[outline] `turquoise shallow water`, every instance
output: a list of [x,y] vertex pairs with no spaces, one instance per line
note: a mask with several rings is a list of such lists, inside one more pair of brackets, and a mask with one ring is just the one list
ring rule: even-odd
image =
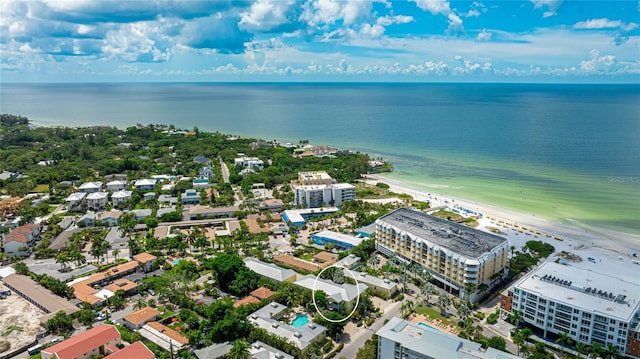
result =
[[270,140],[297,142],[302,139],[321,144],[362,151],[391,160],[396,168],[391,177],[427,191],[478,201],[554,220],[574,221],[640,235],[640,85],[442,84],[97,84],[23,85],[1,84],[0,108],[2,112],[20,113],[43,125],[77,125],[106,124],[124,127],[137,123],[172,123],[179,127],[215,131]]

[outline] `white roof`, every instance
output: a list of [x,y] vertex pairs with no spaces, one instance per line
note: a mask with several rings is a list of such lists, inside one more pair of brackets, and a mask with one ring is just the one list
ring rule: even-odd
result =
[[340,285],[335,283],[332,281],[318,278],[316,283],[316,276],[312,275],[307,275],[295,282],[296,285],[313,290],[315,281],[315,290],[321,290],[325,292],[329,298],[333,299],[336,302],[341,302],[343,301],[350,302],[356,299],[360,295],[366,291],[367,287],[365,284],[359,283],[357,287],[353,285],[345,283]]
[[139,179],[141,180],[136,180],[135,185],[136,186],[155,186],[157,181],[154,179]]
[[308,346],[319,336],[325,332],[326,328],[320,325],[310,322],[299,329],[272,318],[278,317],[280,313],[288,307],[276,302],[273,302],[247,316],[247,320],[258,327],[278,336],[280,336],[291,342],[297,347],[304,350]]
[[79,187],[80,190],[87,189],[92,189],[101,188],[102,186],[102,182],[86,182],[82,184]]
[[116,186],[125,185],[128,183],[125,181],[115,180],[107,183],[107,186]]
[[87,199],[90,200],[108,199],[108,193],[106,192],[95,192],[87,195]]
[[398,343],[403,347],[427,357],[436,358],[451,358],[504,359],[519,358],[514,355],[491,348],[485,350],[481,348],[481,344],[460,338],[436,329],[415,324],[399,318],[395,317],[389,320],[381,329],[375,333],[380,337]]
[[[375,286],[380,288],[391,289],[395,287],[399,283],[391,281],[388,279],[383,279],[369,274],[364,272],[356,272],[354,273],[359,283],[363,283],[371,286]],[[351,278],[349,275],[347,278]]]
[[[626,322],[630,322],[635,314],[640,308],[640,281],[630,282],[611,275],[566,265],[558,264],[554,262],[546,262],[516,283],[514,287],[569,306],[608,317],[617,318]],[[612,294],[606,296],[596,293],[600,291]],[[595,293],[586,291],[587,287],[594,289]],[[620,296],[625,296],[624,300],[617,300]]]
[[355,186],[351,185],[353,184],[345,183],[335,183],[337,184],[333,184],[332,187],[338,189],[354,189],[355,191]]
[[313,237],[315,236],[330,239],[339,242],[347,243],[353,246],[359,245],[364,240],[361,238],[359,238],[352,235],[349,235],[329,230],[324,230],[311,236]]
[[352,254],[350,254],[347,256],[335,263],[335,265],[338,265],[346,267],[350,267],[361,260],[361,258]]
[[111,198],[124,198],[131,197],[133,192],[131,191],[125,190],[121,190],[112,194]]
[[255,341],[257,342],[252,343],[249,349],[249,351],[251,358],[260,359],[294,359],[294,357],[270,346],[260,341]]
[[86,197],[84,196],[88,195],[84,192],[76,192],[71,194],[64,200],[68,202],[75,201],[80,201]]
[[276,281],[284,281],[292,277],[296,276],[296,272],[290,269],[282,268],[274,264],[264,262],[252,257],[248,257],[244,259],[244,261],[248,268],[261,275],[269,278]]

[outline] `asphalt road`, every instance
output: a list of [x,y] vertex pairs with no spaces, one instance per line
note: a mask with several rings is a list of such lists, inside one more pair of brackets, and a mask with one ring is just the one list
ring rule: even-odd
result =
[[349,343],[345,343],[344,349],[335,356],[337,358],[345,357],[349,359],[355,358],[358,350],[363,346],[366,341],[371,338],[373,334],[381,328],[384,324],[386,319],[389,319],[395,316],[400,316],[400,306],[404,301],[392,303],[381,317],[368,328],[358,331],[351,339]]

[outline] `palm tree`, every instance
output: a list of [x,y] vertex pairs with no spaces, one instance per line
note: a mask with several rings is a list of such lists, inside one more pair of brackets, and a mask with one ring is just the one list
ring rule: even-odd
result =
[[56,257],[56,263],[60,263],[61,264],[61,268],[62,270],[66,269],[66,266],[70,261],[69,255],[65,252],[60,252]]
[[79,250],[74,248],[71,252],[70,254],[70,258],[71,260],[76,262],[76,266],[78,267],[83,264],[86,263],[86,258]]
[[463,321],[465,321],[467,317],[471,314],[471,310],[470,309],[466,304],[462,303],[463,304],[460,304],[457,310],[458,317]]
[[582,354],[586,353],[587,346],[583,343],[576,343],[575,346],[576,351],[580,354]]
[[431,295],[435,294],[436,292],[435,286],[431,283],[427,282],[423,287],[422,290],[423,294],[426,294],[427,296],[427,302],[431,303],[430,302],[430,299]]
[[246,340],[242,339],[238,339],[234,341],[231,349],[226,356],[226,358],[231,359],[246,359],[250,358],[249,345]]
[[144,308],[148,305],[143,299],[138,299],[134,305],[134,310],[138,310]]
[[374,254],[370,256],[369,260],[369,264],[372,265],[377,271],[377,267],[380,263],[380,260],[378,256],[374,253]]
[[560,343],[563,348],[563,353],[566,345],[571,343],[571,338],[569,334],[565,332],[561,332],[558,334],[558,338],[556,339],[556,343]]
[[616,346],[610,343],[608,343],[606,348],[605,350],[605,354],[608,359],[611,359],[618,358],[620,354],[619,348]]
[[595,357],[601,356],[603,349],[600,343],[594,342],[592,346],[590,351],[594,356]]
[[522,318],[522,312],[518,310],[513,310],[511,316],[511,320],[518,329],[519,327],[520,321]]
[[121,252],[121,250],[120,249],[116,249],[112,251],[112,255],[113,255],[115,259],[114,259],[117,263],[118,259],[118,257]]
[[447,307],[451,304],[451,300],[449,296],[447,294],[443,293],[441,293],[438,298],[437,302],[437,306],[440,308],[443,313],[446,313]]

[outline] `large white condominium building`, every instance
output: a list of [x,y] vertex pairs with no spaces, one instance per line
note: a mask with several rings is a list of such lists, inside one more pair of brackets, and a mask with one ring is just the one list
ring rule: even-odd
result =
[[378,344],[378,358],[391,359],[414,359],[451,358],[504,359],[515,359],[519,357],[492,348],[482,349],[481,344],[466,340],[430,327],[424,323],[414,323],[395,317],[393,317],[376,333],[379,337]]
[[512,314],[517,310],[521,315],[521,321],[541,330],[545,337],[550,333],[556,336],[565,332],[575,342],[590,345],[598,343],[605,348],[609,345],[617,347],[621,353],[631,357],[640,358],[640,281],[632,282],[618,278],[612,275],[552,262],[546,262],[522,278],[501,294],[501,311],[505,314]]
[[453,294],[463,297],[468,288],[474,289],[470,294],[470,299],[473,303],[478,300],[483,291],[497,285],[507,274],[509,245],[506,239],[492,234],[473,229],[463,225],[407,208],[400,208],[376,220],[376,244],[378,251],[387,256],[394,254],[400,261],[417,263],[430,273],[432,277],[441,283],[445,289]]

